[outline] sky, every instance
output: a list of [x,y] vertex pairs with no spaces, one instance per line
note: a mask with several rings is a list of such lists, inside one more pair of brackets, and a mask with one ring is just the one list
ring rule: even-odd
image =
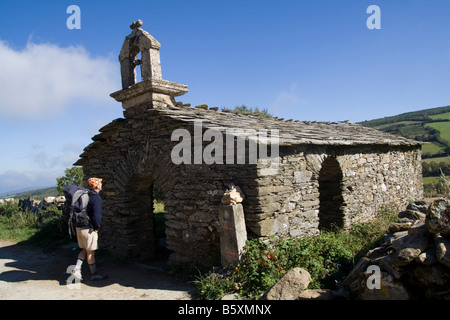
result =
[[[123,117],[123,108],[109,94],[121,89],[120,70],[118,57],[124,38],[131,32],[129,25],[140,18],[143,22],[143,28],[161,43],[162,79],[188,85],[189,93],[175,99],[195,106],[200,104],[231,108],[243,105],[253,108],[266,109],[273,115],[286,119],[357,122],[419,110],[450,105],[450,1],[446,0],[226,0],[188,0],[104,1],[70,0],[47,1],[1,0],[0,5],[0,144],[0,193],[21,189],[56,185],[56,177],[63,176],[65,168],[70,168],[100,128],[117,118]],[[67,8],[74,4],[80,9],[79,14]],[[376,10],[368,10],[371,5],[377,6]],[[80,28],[72,28],[77,22]]]

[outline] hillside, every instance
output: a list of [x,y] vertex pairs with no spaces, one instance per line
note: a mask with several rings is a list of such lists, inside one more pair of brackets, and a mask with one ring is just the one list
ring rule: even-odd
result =
[[406,113],[395,116],[387,117],[358,123],[364,126],[370,127],[397,135],[424,142],[422,149],[424,183],[435,182],[440,173],[440,168],[446,175],[450,175],[450,106],[447,106]]
[[2,196],[0,198],[27,199],[30,195],[33,199],[38,200],[40,200],[46,197],[51,196],[58,196],[58,192],[56,188],[57,187],[48,187],[50,188],[46,188],[31,190],[29,190],[21,192],[13,192],[8,194],[6,193]]

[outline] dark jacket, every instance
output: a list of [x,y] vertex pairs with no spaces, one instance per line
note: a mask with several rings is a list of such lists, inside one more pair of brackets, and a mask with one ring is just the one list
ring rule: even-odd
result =
[[102,211],[102,200],[100,196],[96,191],[90,190],[89,193],[89,200],[86,211],[90,219],[92,226],[94,230],[99,230],[99,229],[101,225]]

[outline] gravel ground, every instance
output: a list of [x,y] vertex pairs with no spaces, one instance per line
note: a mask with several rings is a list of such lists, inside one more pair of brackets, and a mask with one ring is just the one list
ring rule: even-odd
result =
[[97,268],[99,272],[109,275],[106,280],[93,282],[89,280],[89,270],[87,264],[83,264],[83,274],[86,280],[78,284],[73,281],[67,282],[69,275],[65,273],[68,267],[76,262],[77,251],[64,248],[53,250],[45,250],[41,248],[29,245],[18,244],[10,241],[0,240],[0,300],[121,300],[191,300],[194,289],[193,285],[177,279],[169,275],[164,269],[142,264],[112,262],[106,259],[97,258]]

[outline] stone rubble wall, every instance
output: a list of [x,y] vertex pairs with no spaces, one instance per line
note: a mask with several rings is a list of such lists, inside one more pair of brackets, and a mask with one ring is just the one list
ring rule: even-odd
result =
[[[414,300],[421,299],[446,300],[450,299],[449,281],[450,277],[450,200],[438,199],[430,205],[423,202],[412,203],[404,210],[399,213],[399,222],[391,225],[381,246],[370,251],[361,259],[342,283],[342,288],[349,291],[353,299],[368,300]],[[379,287],[375,288],[367,285],[367,283],[373,283],[374,272],[368,272],[370,266],[372,269],[379,268]]]
[[380,209],[384,206],[398,209],[408,204],[411,199],[421,198],[423,193],[420,151],[414,149],[404,150],[400,148],[386,148],[383,153],[379,147],[335,148],[304,147],[300,146],[285,151],[282,155],[279,173],[275,176],[258,179],[258,208],[251,210],[245,206],[248,228],[258,236],[267,237],[274,235],[289,237],[294,237],[316,234],[319,230],[319,215],[320,209],[318,176],[324,159],[329,156],[335,157],[339,163],[342,171],[342,192],[344,200],[344,228],[348,228],[358,221],[363,222],[372,220]]

